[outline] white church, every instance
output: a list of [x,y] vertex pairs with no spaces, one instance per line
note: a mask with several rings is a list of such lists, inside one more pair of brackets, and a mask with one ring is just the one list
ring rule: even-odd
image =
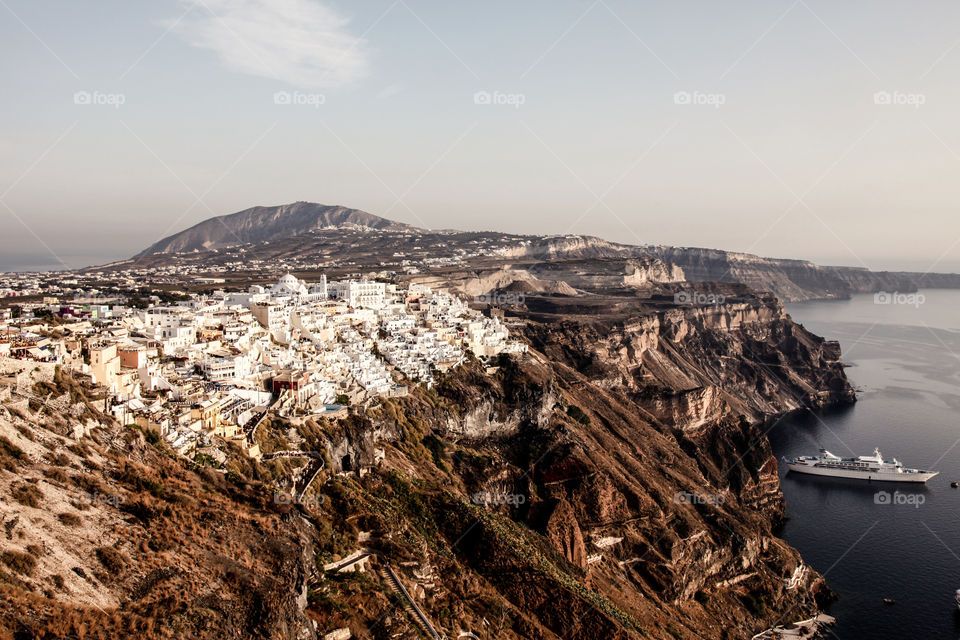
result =
[[271,298],[293,298],[301,302],[308,302],[326,299],[328,296],[326,275],[321,275],[319,282],[311,284],[309,287],[302,281],[288,273],[280,278],[278,282],[269,289],[263,292],[269,294]]

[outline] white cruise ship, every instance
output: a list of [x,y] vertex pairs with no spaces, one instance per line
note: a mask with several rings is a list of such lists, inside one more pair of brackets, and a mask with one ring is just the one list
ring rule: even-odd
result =
[[878,449],[874,449],[874,455],[842,458],[822,448],[820,456],[802,456],[794,458],[783,458],[790,471],[807,474],[879,481],[923,483],[940,473],[935,471],[906,468],[895,458],[889,462],[885,461]]

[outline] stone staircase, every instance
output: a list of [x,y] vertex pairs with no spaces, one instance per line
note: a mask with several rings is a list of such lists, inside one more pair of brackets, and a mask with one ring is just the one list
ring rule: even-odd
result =
[[423,629],[432,640],[448,640],[446,636],[437,632],[430,621],[401,582],[398,576],[389,563],[389,562],[381,558],[382,567],[380,573],[385,582],[394,593],[400,598],[404,608],[407,612]]

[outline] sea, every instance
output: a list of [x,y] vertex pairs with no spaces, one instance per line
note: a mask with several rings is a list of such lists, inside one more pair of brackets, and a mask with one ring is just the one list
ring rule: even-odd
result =
[[4,251],[0,251],[0,273],[13,272],[44,272],[68,269],[78,269],[93,265],[102,265],[124,258],[117,255],[85,254],[80,255],[64,254],[54,255],[50,253],[36,254],[23,254]]
[[825,637],[844,640],[960,639],[960,618],[953,595],[960,586],[960,489],[951,488],[951,482],[960,480],[960,291],[924,290],[914,294],[895,293],[858,295],[847,301],[819,301],[786,305],[792,318],[814,333],[841,342],[848,377],[857,391],[858,402],[851,407],[790,417],[774,425],[768,432],[777,457],[816,454],[822,447],[840,456],[869,455],[877,447],[886,459],[898,458],[905,466],[936,470],[941,473],[922,486],[815,477],[792,473],[779,465],[788,518],[781,533],[825,579],[838,598],[826,610],[838,620]]

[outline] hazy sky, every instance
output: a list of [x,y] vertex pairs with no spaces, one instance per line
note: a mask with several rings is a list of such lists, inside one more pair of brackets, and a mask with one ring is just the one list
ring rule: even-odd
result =
[[253,206],[307,200],[354,207],[427,228],[493,229],[521,233],[586,233],[624,242],[713,247],[856,266],[960,271],[960,118],[960,2],[765,0],[759,2],[575,0],[456,2],[448,0],[158,0],[152,1],[0,0],[0,80],[4,89],[0,125],[0,269],[63,262],[73,266],[130,256],[161,237],[209,217]]

